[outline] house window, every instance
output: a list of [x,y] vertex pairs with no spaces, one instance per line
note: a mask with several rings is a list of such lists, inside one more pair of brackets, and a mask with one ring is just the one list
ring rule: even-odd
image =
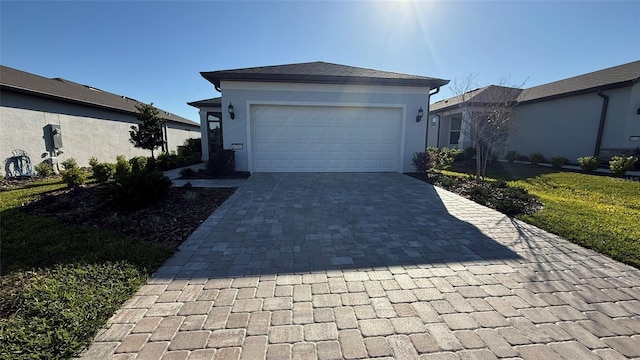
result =
[[451,117],[450,126],[450,135],[449,144],[452,145],[457,145],[459,142],[461,128],[462,122],[462,115],[460,114],[458,115],[454,115]]
[[221,114],[219,113],[207,112],[208,134],[209,153],[212,153],[218,150],[223,149],[222,126],[221,119]]

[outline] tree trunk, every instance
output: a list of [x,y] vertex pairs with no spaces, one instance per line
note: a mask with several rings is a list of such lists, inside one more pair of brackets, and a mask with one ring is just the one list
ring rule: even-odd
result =
[[482,173],[482,153],[480,144],[478,140],[476,138],[476,147],[475,145],[476,151],[476,180],[480,180]]

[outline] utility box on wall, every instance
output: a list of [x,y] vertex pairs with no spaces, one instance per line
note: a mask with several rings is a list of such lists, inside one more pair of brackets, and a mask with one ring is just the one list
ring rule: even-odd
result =
[[48,124],[43,128],[44,134],[45,145],[46,151],[50,152],[54,152],[54,151],[63,147],[62,142],[61,130],[60,125]]

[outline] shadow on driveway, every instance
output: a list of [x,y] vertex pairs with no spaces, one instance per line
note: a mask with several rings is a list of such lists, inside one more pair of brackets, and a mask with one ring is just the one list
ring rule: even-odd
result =
[[516,253],[485,235],[476,227],[451,215],[432,186],[404,175],[392,173],[297,173],[293,174],[255,174],[192,235],[181,247],[174,257],[158,270],[156,277],[170,276],[177,278],[205,277],[209,278],[324,271],[336,269],[374,268],[445,263],[519,259]]

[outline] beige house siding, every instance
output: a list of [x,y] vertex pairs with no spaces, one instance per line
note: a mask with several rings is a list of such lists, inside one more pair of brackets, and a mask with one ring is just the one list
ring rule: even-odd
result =
[[[11,156],[13,150],[18,149],[26,151],[35,165],[41,161],[41,155],[46,151],[43,136],[43,127],[48,124],[60,125],[62,134],[63,153],[58,159],[63,160],[74,157],[80,166],[88,166],[88,158],[95,156],[104,161],[114,161],[116,156],[120,154],[130,157],[141,155],[150,156],[150,151],[135,148],[129,141],[129,128],[138,122],[134,115],[87,106],[3,91],[0,109],[0,156],[2,161]],[[188,138],[200,138],[199,127],[173,123],[168,126],[168,142],[170,150],[174,150]]]
[[[575,163],[578,157],[593,155],[595,147],[603,102],[603,98],[595,92],[586,94],[533,103],[525,103],[517,106],[514,110],[514,123],[516,130],[509,138],[505,146],[505,150],[516,150],[521,154],[528,155],[535,152],[542,152],[547,159],[556,156],[563,156]],[[629,141],[630,136],[640,136],[640,125],[639,116],[633,112],[638,110],[632,103],[632,93],[639,92],[637,84],[632,87],[628,87],[603,91],[609,97],[609,101],[604,130],[602,136],[601,151],[600,155],[604,158],[618,152],[628,151],[636,148],[640,143]]]

